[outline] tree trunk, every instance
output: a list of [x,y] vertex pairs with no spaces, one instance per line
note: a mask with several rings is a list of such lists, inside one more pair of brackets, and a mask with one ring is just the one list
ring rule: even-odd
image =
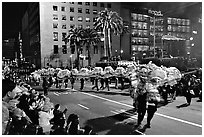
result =
[[90,45],[88,48],[88,66],[92,65],[91,64],[91,60],[90,51]]
[[109,27],[108,32],[108,46],[109,56],[109,60],[112,55],[111,42],[111,32]]
[[104,57],[107,57],[107,41],[106,43],[107,39],[107,31],[104,27],[103,31],[104,37]]

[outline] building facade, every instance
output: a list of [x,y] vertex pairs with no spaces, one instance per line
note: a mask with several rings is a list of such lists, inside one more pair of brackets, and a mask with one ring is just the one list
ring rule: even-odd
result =
[[[40,67],[45,67],[49,64],[55,67],[64,67],[69,66],[69,68],[76,58],[76,52],[71,54],[70,42],[66,45],[63,40],[63,39],[71,28],[92,28],[98,12],[107,8],[112,11],[116,11],[123,20],[123,21],[128,23],[130,28],[130,33],[123,34],[119,36],[112,35],[112,52],[113,56],[120,55],[124,60],[128,60],[132,58],[139,59],[146,57],[154,56],[161,57],[161,48],[165,52],[163,53],[174,56],[185,56],[187,51],[186,42],[182,41],[162,41],[161,38],[165,35],[170,35],[185,39],[189,39],[191,35],[191,23],[189,19],[185,19],[173,17],[169,17],[163,14],[162,11],[158,11],[146,8],[132,8],[135,6],[131,6],[118,2],[69,2],[42,2],[38,3],[31,3],[23,19],[23,40],[24,44],[27,48],[27,54],[25,54],[31,61],[33,63]],[[103,54],[103,41],[97,45],[99,46],[94,46],[91,51],[92,65],[99,61]],[[86,60],[80,60],[81,66],[86,66],[89,62]],[[80,56],[87,56],[87,52],[84,48]],[[28,34],[28,37],[24,36]]]

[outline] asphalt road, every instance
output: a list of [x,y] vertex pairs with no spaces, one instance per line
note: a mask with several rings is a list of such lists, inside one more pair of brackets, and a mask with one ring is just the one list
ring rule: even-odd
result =
[[[139,134],[148,135],[202,135],[202,102],[197,102],[198,98],[193,98],[191,106],[178,108],[175,106],[180,106],[186,102],[185,97],[179,97],[172,103],[167,104],[169,105],[159,107],[151,123],[151,128],[136,130],[132,127],[137,123],[137,114],[133,110],[132,104],[132,100],[129,96],[125,95],[117,94],[110,94],[102,92],[83,92],[66,90],[68,91],[56,92],[54,91],[49,93],[49,97],[54,104],[60,103],[62,111],[66,107],[68,108],[67,117],[72,113],[78,114],[80,118],[80,126],[90,125],[93,126],[93,131],[99,135],[141,135]],[[146,117],[143,121],[142,125],[146,125]]]

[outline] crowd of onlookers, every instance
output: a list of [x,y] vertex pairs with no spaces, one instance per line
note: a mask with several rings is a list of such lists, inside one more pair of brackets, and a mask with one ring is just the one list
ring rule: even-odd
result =
[[62,112],[60,108],[60,104],[55,105],[50,101],[49,97],[39,92],[34,89],[28,84],[27,84],[21,80],[17,80],[15,84],[7,75],[2,81],[3,86],[2,91],[2,133],[9,135],[39,135],[49,134],[58,135],[84,135],[92,134],[92,126],[86,125],[83,129],[79,125],[79,116],[76,114],[70,114],[66,119],[66,114],[68,110],[67,108]]

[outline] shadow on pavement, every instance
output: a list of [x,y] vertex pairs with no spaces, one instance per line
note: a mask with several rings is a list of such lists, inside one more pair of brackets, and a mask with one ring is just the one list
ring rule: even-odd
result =
[[140,135],[140,133],[135,132],[133,127],[136,121],[130,120],[127,119],[130,118],[131,115],[129,114],[135,115],[135,113],[133,109],[130,109],[130,110],[116,114],[111,116],[103,117],[92,119],[87,120],[85,123],[87,125],[91,125],[93,127],[93,131],[98,134],[103,133],[107,135]]
[[179,108],[188,107],[190,105],[186,103],[185,103],[183,104],[182,104],[178,106],[175,107]]
[[105,91],[101,90],[97,91],[98,90],[81,90],[83,91],[79,91],[81,92],[94,93],[108,95],[119,95],[117,94],[129,96],[129,94],[128,93],[118,92]]

